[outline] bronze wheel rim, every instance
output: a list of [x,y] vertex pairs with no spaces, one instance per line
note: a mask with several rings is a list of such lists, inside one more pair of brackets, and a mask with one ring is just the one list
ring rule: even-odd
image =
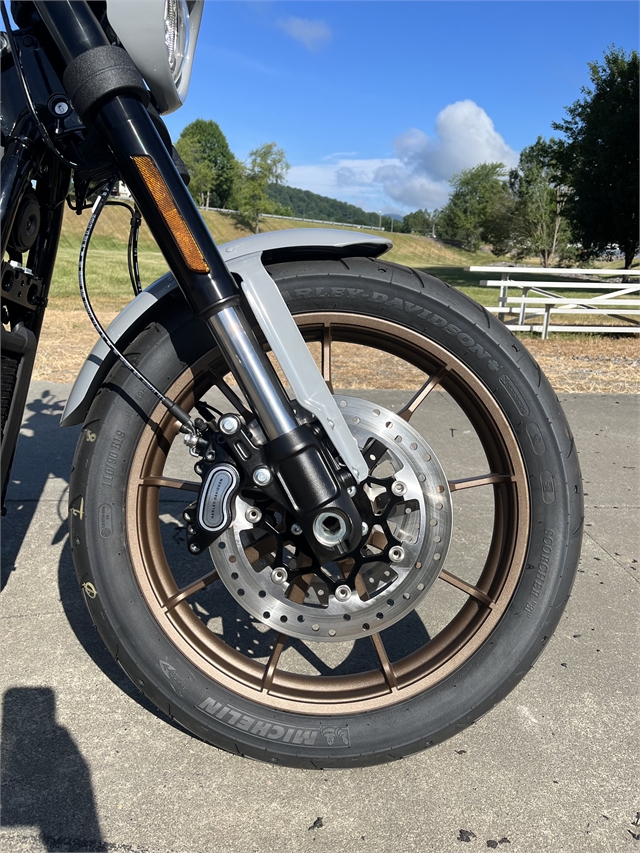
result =
[[[156,408],[145,427],[131,463],[126,502],[128,545],[133,570],[145,602],[167,638],[192,664],[217,683],[250,700],[284,711],[317,714],[357,713],[398,704],[439,683],[461,667],[491,635],[509,606],[523,570],[529,534],[529,498],[525,468],[513,431],[490,392],[465,365],[440,346],[409,329],[380,319],[335,311],[295,316],[306,340],[320,344],[322,374],[331,383],[332,354],[337,345],[367,346],[401,359],[425,376],[405,407],[407,419],[428,406],[430,392],[439,387],[459,407],[481,447],[488,467],[448,480],[454,503],[458,494],[481,495],[484,507],[492,497],[493,511],[491,530],[478,563],[477,577],[459,576],[446,561],[435,587],[459,596],[446,615],[446,622],[421,645],[402,656],[387,654],[384,632],[355,641],[355,645],[369,642],[374,665],[345,673],[343,663],[326,672],[315,662],[315,672],[286,665],[288,637],[271,632],[266,653],[259,658],[225,638],[197,610],[197,597],[220,587],[215,569],[208,557],[203,555],[198,575],[188,581],[178,580],[166,553],[162,535],[160,491],[163,487],[187,502],[194,499],[195,479],[175,479],[166,474],[167,456],[178,434],[177,424],[161,405]],[[211,364],[220,365],[218,351],[211,351],[179,376],[167,393],[187,410],[211,387]],[[236,559],[232,553],[222,558]]]

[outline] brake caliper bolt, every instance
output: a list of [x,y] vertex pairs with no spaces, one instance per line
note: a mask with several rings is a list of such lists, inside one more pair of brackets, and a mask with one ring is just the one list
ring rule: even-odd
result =
[[271,574],[271,578],[272,582],[276,584],[281,585],[285,583],[287,579],[287,572],[283,567],[279,567],[272,570]]
[[292,534],[296,535],[296,536],[301,534],[302,532],[302,528],[299,524],[295,523],[291,525],[291,530]]
[[196,554],[200,552],[200,548],[196,543],[192,543],[189,547],[189,549],[192,553]]
[[196,531],[195,527],[193,525],[189,525],[187,529],[188,533],[193,535]]
[[362,534],[363,536],[368,534],[369,530],[369,529],[368,525],[364,522],[362,522]]
[[214,451],[208,451],[205,455],[205,460],[208,462],[212,462],[215,460],[216,456]]
[[404,551],[401,547],[397,546],[393,546],[389,551],[389,557],[391,561],[396,562],[400,562],[405,557]]
[[355,486],[352,486],[347,489],[347,494],[351,497],[355,496],[357,491]]
[[231,435],[237,432],[240,427],[240,420],[234,415],[224,415],[219,422],[219,427],[220,431],[227,435]]
[[272,478],[270,470],[265,466],[260,466],[253,471],[253,480],[256,485],[261,486],[267,486],[271,482]]
[[352,591],[351,591],[350,587],[345,584],[337,587],[334,594],[336,599],[341,602],[347,602],[351,596]]
[[392,488],[392,492],[396,495],[402,495],[406,493],[407,487],[405,483],[397,480],[393,483]]

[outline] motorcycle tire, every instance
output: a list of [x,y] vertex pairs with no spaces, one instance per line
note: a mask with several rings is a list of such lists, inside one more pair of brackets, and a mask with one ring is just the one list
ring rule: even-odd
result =
[[[376,571],[375,594],[354,596],[336,637],[312,624],[315,612],[323,616],[318,581],[313,603],[285,602],[298,617],[279,631],[268,613],[280,593],[269,586],[270,573],[295,546],[295,536],[276,527],[239,532],[250,498],[239,504],[229,533],[201,555],[188,554],[182,513],[200,485],[176,421],[124,366],[116,365],[93,402],[79,439],[70,486],[70,535],[76,572],[92,619],[110,651],[134,683],[165,714],[202,739],[230,752],[289,766],[320,768],[363,766],[405,757],[460,732],[507,695],[529,670],[551,636],[569,596],[580,553],[583,501],[579,466],[571,432],[551,386],[523,345],[502,323],[462,293],[428,275],[378,258],[294,260],[267,266],[330,383],[337,389],[343,367],[365,365],[364,388],[336,394],[348,420],[380,443],[388,467],[363,490],[381,519],[394,490],[394,521],[380,524],[362,551]],[[158,387],[188,410],[210,395],[215,375],[228,372],[206,328],[177,301],[127,348],[128,358]],[[428,555],[404,574],[388,557],[390,536],[398,550]],[[433,494],[414,490],[414,501],[402,500],[399,470],[413,483],[426,481]],[[359,625],[357,613],[379,611]]]

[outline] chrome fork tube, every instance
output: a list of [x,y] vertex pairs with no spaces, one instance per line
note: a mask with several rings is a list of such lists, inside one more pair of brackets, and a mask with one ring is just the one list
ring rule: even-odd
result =
[[259,344],[243,313],[235,306],[230,306],[220,310],[206,320],[209,325],[221,349],[226,361],[259,419],[267,438],[271,440],[292,432],[298,425],[294,417],[290,402],[271,364]]

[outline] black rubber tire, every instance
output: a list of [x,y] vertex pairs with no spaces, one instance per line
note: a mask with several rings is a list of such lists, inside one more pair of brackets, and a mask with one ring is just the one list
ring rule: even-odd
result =
[[[570,593],[581,547],[583,502],[580,473],[572,436],[555,394],[537,364],[507,328],[466,296],[430,276],[380,260],[360,259],[287,262],[269,268],[293,314],[323,311],[343,311],[386,320],[421,333],[452,353],[475,374],[499,405],[515,434],[528,476],[531,517],[526,565],[506,611],[482,646],[460,667],[433,687],[383,710],[323,717],[282,711],[240,696],[208,677],[172,644],[149,611],[132,571],[127,544],[125,493],[129,469],[146,420],[158,402],[121,366],[115,367],[93,403],[78,444],[70,486],[71,543],[77,575],[94,622],[109,649],[138,688],[165,713],[204,740],[229,751],[272,762],[301,767],[342,767],[363,766],[407,756],[453,735],[482,716],[518,683],[531,667],[556,626]],[[139,369],[161,388],[167,389],[188,364],[200,356],[205,334],[184,309],[173,306],[163,321],[152,324],[127,350]],[[543,489],[550,472],[554,489],[552,501]],[[331,728],[333,743],[321,736]],[[226,707],[221,719],[211,715]]]

